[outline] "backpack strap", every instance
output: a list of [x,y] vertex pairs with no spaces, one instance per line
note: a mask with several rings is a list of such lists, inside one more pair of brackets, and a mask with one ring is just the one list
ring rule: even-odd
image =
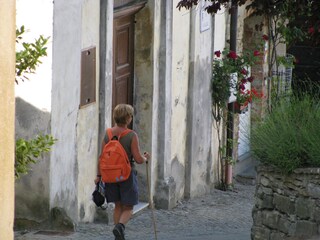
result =
[[[123,137],[129,133],[133,131],[134,130],[128,129],[127,129],[123,131],[120,135],[118,139],[119,141],[121,137]],[[107,129],[107,133],[106,133],[108,137],[109,141],[113,138],[112,130],[113,129],[109,128]]]
[[110,141],[112,138],[113,137],[111,128],[108,128],[107,130],[108,140]]
[[133,131],[131,129],[127,129],[125,130],[120,134],[119,139],[119,141],[121,137],[123,137],[129,133]]

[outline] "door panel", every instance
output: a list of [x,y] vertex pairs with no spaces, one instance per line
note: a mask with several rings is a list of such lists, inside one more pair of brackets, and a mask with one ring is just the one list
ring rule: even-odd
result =
[[130,32],[128,31],[129,29],[129,27],[124,29],[123,30],[118,32],[117,39],[117,47],[116,52],[117,54],[115,55],[116,59],[116,72],[119,74],[121,74],[121,72],[126,72],[130,71],[130,51],[129,53],[130,48],[129,43],[130,45],[130,36],[129,38]]
[[128,83],[130,80],[131,76],[130,74],[126,74],[116,79],[117,84],[115,90],[116,102],[119,103],[129,103],[130,101],[130,99],[128,99],[128,94],[121,94],[128,92]]
[[133,73],[134,33],[134,15],[133,14],[114,19],[114,53],[113,94],[113,109],[118,104],[123,103],[127,103],[132,105],[133,101]]

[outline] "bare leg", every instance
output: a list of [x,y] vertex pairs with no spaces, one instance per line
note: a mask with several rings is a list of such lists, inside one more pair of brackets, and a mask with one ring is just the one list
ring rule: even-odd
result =
[[122,204],[119,202],[115,202],[115,207],[113,216],[114,222],[114,224],[118,224],[120,219],[120,217],[122,213]]
[[133,206],[129,205],[122,205],[122,210],[119,221],[117,222],[121,223],[125,225],[130,219],[132,215],[133,210]]
[[132,215],[133,206],[129,205],[123,205],[119,202],[116,202],[115,204],[114,215],[114,222],[115,226],[113,230],[113,233],[116,239],[120,239],[124,240],[125,238],[125,232],[124,234],[125,229],[125,225],[130,219]]

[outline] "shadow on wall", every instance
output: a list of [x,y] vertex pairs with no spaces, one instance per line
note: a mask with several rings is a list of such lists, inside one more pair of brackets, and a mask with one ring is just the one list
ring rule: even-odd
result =
[[[50,154],[47,154],[37,160],[40,161],[30,167],[31,169],[28,174],[21,177],[20,179],[16,180],[15,187],[15,229],[22,228],[22,229],[35,228],[42,222],[48,219],[49,211],[49,180]],[[22,99],[18,97],[16,99],[16,104],[15,135],[16,139],[23,138],[28,140],[34,138],[39,134],[50,134],[50,125],[51,113],[49,112],[41,111]]]

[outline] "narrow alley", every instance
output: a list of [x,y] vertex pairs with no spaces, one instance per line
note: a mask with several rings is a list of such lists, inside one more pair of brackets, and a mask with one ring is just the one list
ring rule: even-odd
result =
[[[249,240],[252,223],[251,211],[254,203],[254,193],[255,187],[251,185],[247,185],[236,183],[233,191],[222,191],[215,189],[208,195],[190,200],[179,202],[178,206],[171,211],[165,210],[154,210],[157,233],[157,239],[162,240]],[[112,222],[108,226],[104,223],[93,223],[87,224],[81,223],[77,228],[76,232],[71,234],[64,233],[36,232],[15,232],[15,240],[49,240],[53,239],[58,240],[62,239],[79,240],[113,240],[112,227]],[[155,239],[152,217],[152,213],[150,209],[145,209],[132,218],[126,227],[126,240],[144,240]]]

